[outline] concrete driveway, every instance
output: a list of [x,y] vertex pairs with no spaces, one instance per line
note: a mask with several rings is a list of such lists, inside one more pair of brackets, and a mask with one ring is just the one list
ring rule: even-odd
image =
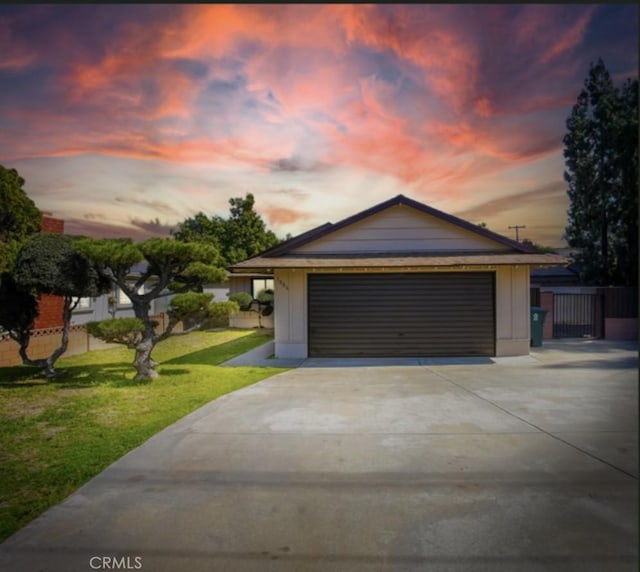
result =
[[576,341],[548,344],[525,357],[488,360],[407,360],[357,361],[307,360],[303,366],[216,400],[150,439],[0,546],[0,569],[15,572],[117,570],[254,572],[519,571],[634,572],[638,567],[638,414],[637,354],[634,344]]

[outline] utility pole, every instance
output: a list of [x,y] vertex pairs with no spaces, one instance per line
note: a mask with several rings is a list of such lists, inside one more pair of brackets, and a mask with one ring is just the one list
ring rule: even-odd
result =
[[513,225],[515,226],[510,226],[507,228],[511,229],[515,229],[516,233],[516,241],[519,242],[519,229],[522,229],[527,227],[524,225]]

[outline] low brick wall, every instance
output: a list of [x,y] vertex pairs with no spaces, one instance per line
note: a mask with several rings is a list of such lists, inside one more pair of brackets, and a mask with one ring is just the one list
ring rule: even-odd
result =
[[605,318],[605,322],[604,326],[605,332],[605,339],[612,340],[636,340],[638,337],[638,318]]
[[[61,342],[62,328],[47,328],[35,330],[32,334],[27,353],[31,359],[37,359],[44,358],[52,354],[59,346]],[[68,348],[64,355],[66,356],[84,353],[89,350],[89,337],[84,326],[70,326]],[[0,366],[14,366],[22,363],[18,353],[19,345],[6,335],[0,342]]]
[[[55,328],[42,328],[33,331],[27,353],[31,359],[39,359],[49,356],[61,344],[62,327]],[[81,354],[91,350],[104,349],[111,347],[117,347],[118,344],[108,344],[91,336],[87,332],[84,324],[70,326],[68,348],[62,357]],[[19,366],[22,362],[18,353],[19,345],[11,339],[6,334],[0,337],[0,367]],[[167,320],[164,313],[150,317],[158,322],[158,329],[164,331]],[[182,324],[178,324],[174,331],[178,332],[182,331]]]
[[251,311],[241,311],[230,317],[229,323],[230,327],[239,328],[245,328],[249,329],[254,328],[259,328],[261,323],[262,327],[271,329],[274,327],[273,314],[270,316],[260,316],[259,319],[257,312]]

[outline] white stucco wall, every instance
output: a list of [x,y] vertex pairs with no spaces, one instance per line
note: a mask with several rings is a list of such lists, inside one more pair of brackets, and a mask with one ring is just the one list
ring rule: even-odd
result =
[[306,271],[294,269],[279,269],[274,271],[274,329],[276,356],[280,358],[306,358],[308,354],[307,333],[307,288]]
[[498,267],[496,273],[496,356],[528,355],[530,344],[530,289],[529,278],[530,274],[529,267],[521,265],[513,266]]
[[[494,268],[478,268],[479,271],[496,271],[496,356],[528,355],[530,339],[529,320],[529,270],[527,266],[507,266]],[[275,355],[280,358],[308,358],[307,295],[307,275],[309,271],[298,269],[276,269],[275,274],[275,310],[274,314],[275,342]],[[459,271],[459,269],[451,269],[448,271]]]
[[203,288],[203,292],[213,294],[213,302],[223,302],[228,301],[230,289],[226,286],[220,285],[216,285]]

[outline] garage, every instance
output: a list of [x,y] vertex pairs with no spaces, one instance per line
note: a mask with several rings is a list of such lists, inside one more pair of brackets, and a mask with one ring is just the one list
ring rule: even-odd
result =
[[432,272],[424,273],[308,274],[308,336],[310,357],[386,357],[447,356],[495,356],[495,272]]
[[470,356],[497,357],[528,355],[530,345],[530,269],[566,264],[567,260],[555,254],[538,252],[533,248],[404,196],[400,195],[334,223],[326,223],[292,238],[252,258],[234,265],[228,269],[239,280],[252,273],[273,274],[274,283],[274,329],[275,355],[280,358],[337,357],[428,357]]

